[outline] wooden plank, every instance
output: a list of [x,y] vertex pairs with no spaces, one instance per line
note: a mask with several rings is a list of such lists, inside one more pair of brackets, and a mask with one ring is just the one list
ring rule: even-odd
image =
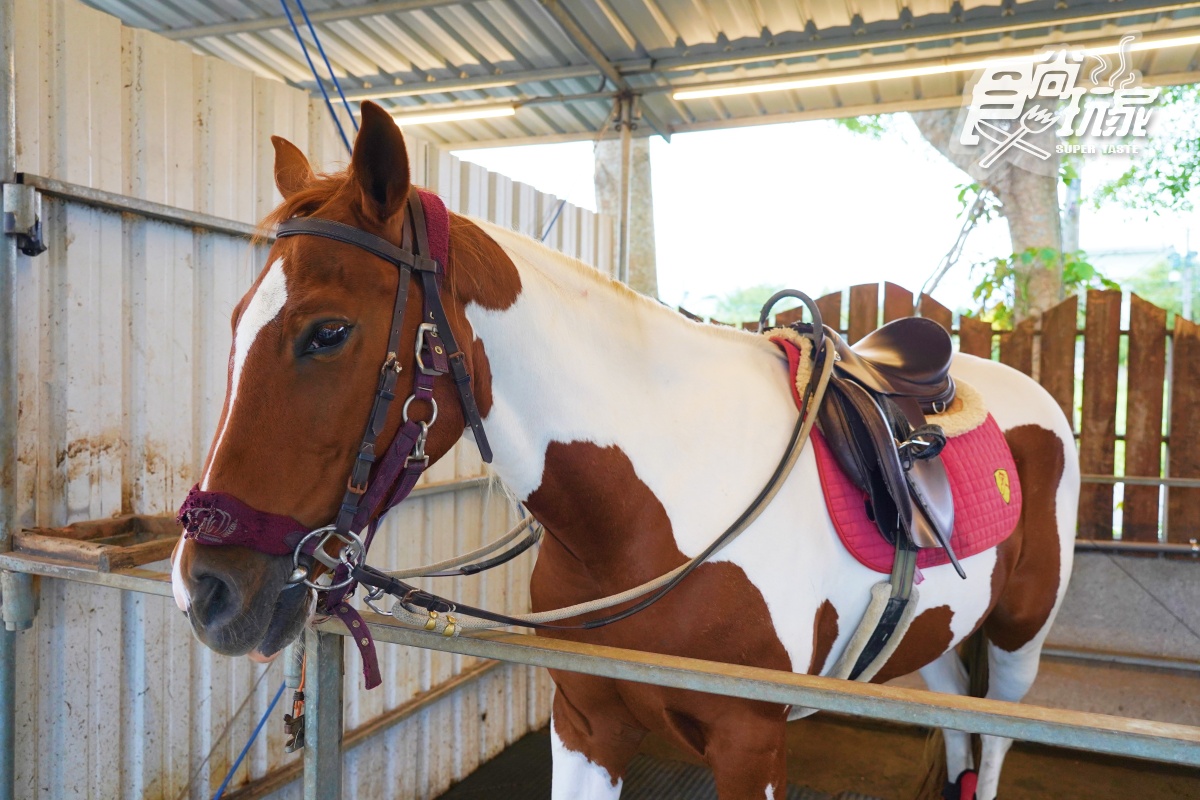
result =
[[[1081,471],[1086,474],[1113,475],[1114,471],[1121,298],[1119,291],[1089,290],[1087,298],[1084,357],[1084,377],[1080,449]],[[1111,539],[1113,523],[1113,485],[1084,483],[1081,489],[1078,529],[1078,537],[1085,539]]]
[[861,284],[850,287],[848,335],[847,336],[849,343],[853,344],[878,327],[879,307],[879,284]]
[[841,321],[842,317],[843,293],[839,291],[819,297],[815,302],[823,318],[823,324],[839,332],[843,330]]
[[993,328],[990,322],[986,322],[974,317],[962,315],[959,322],[959,348],[960,352],[988,359],[992,357]]
[[[1125,457],[1124,471],[1127,476],[1159,477],[1161,473],[1165,367],[1166,363],[1166,311],[1134,294],[1130,295],[1128,365],[1136,367],[1136,379],[1129,379],[1126,408]],[[1125,486],[1121,538],[1136,541],[1157,541],[1159,530],[1159,488],[1151,486]]]
[[905,288],[890,282],[884,282],[883,318],[885,324],[900,318],[913,316],[914,310],[913,293]]
[[[1200,326],[1177,315],[1175,319],[1172,362],[1171,408],[1169,442],[1169,475],[1178,478],[1200,478],[1200,404]],[[1200,489],[1172,488],[1168,490],[1168,541],[1183,542],[1196,537],[1200,524]]]
[[948,332],[952,330],[953,311],[926,294],[922,294],[919,304],[919,309],[920,316],[930,319],[938,323]]
[[1041,384],[1053,396],[1074,430],[1074,409],[1075,365],[1078,298],[1074,295],[1044,313],[1042,318],[1038,377]]
[[775,314],[775,326],[781,326],[789,325],[803,320],[807,311],[803,305],[796,308],[783,310]]
[[1033,359],[1033,345],[1035,329],[1035,322],[1031,319],[1027,319],[1018,324],[1012,331],[1003,331],[1000,335],[1000,361],[1005,364],[1018,370],[1027,375],[1032,375]]

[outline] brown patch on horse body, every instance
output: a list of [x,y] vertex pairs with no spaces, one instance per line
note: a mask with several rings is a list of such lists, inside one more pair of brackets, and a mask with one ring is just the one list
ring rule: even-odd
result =
[[951,627],[953,612],[947,604],[925,610],[915,617],[899,646],[881,670],[871,679],[871,683],[883,683],[894,678],[911,673],[932,662],[950,648],[953,638]]
[[1005,435],[1014,458],[1021,484],[1023,505],[1017,531],[1006,542],[1012,548],[1010,573],[999,587],[996,579],[999,569],[993,573],[993,594],[998,593],[994,608],[984,623],[985,634],[997,647],[1010,652],[1018,650],[1029,642],[1042,630],[1053,611],[1058,594],[1061,568],[1061,558],[1057,514],[1057,492],[1063,476],[1065,457],[1063,443],[1054,432],[1036,425],[1025,425],[1008,430]]
[[828,599],[823,601],[814,618],[814,638],[813,651],[808,670],[808,674],[819,675],[824,669],[826,662],[839,633],[839,616],[836,608]]
[[[542,485],[528,497],[526,505],[547,529],[530,584],[534,611],[561,607],[624,591],[661,575],[688,560],[676,546],[669,518],[661,502],[637,475],[628,457],[617,447],[601,447],[590,442],[551,443],[547,450]],[[732,745],[716,735],[721,728],[756,731],[758,740],[782,735],[786,706],[551,671],[559,690],[589,719],[593,730],[556,719],[556,730],[567,748],[581,752],[619,779],[635,749],[627,747],[629,737],[610,730],[598,733],[594,729],[601,717],[611,716],[640,731],[654,730],[707,761],[728,779],[744,767],[725,755]],[[703,564],[661,600],[635,616],[609,626],[588,631],[545,631],[541,635],[666,654],[791,671],[790,658],[776,633],[764,599],[739,566],[726,562]],[[760,796],[771,775],[782,773],[782,753],[756,768],[757,777],[744,779]],[[619,609],[610,609],[566,622],[603,616]]]

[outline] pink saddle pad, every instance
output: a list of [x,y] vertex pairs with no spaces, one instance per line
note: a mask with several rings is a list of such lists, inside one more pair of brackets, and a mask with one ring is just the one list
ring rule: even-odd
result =
[[[952,546],[960,560],[995,546],[1012,534],[1019,518],[1022,500],[1021,489],[1013,459],[1002,432],[990,414],[980,427],[950,439],[941,455],[952,486],[955,518]],[[886,542],[873,521],[867,515],[865,494],[844,473],[821,433],[814,429],[811,437],[825,500],[836,529],[845,546],[858,561],[877,572],[890,573],[895,549]],[[928,568],[948,563],[949,559],[941,549],[924,549],[918,555],[918,568]]]

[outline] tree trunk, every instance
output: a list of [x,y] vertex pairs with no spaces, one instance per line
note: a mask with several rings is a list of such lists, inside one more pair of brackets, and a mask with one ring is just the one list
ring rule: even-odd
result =
[[[1062,292],[1062,232],[1057,191],[1059,156],[1054,153],[1054,132],[1050,129],[1025,139],[1052,153],[1050,159],[1043,161],[1024,154],[1005,158],[989,169],[980,168],[977,160],[987,153],[986,147],[972,152],[961,152],[955,146],[957,108],[933,111],[913,112],[911,116],[925,139],[945,157],[998,197],[1002,205],[1002,212],[1009,224],[1012,251],[1017,257],[1014,291],[1014,314],[1017,321],[1040,314],[1060,301]],[[1024,264],[1020,255],[1031,249],[1038,251],[1030,264]],[[1053,251],[1053,257],[1044,259],[1040,256],[1043,250]]]
[[[649,138],[634,138],[632,144],[632,178],[631,190],[629,286],[637,291],[656,298],[658,294]],[[615,219],[620,212],[620,139],[598,141],[594,148],[594,177],[598,211]]]

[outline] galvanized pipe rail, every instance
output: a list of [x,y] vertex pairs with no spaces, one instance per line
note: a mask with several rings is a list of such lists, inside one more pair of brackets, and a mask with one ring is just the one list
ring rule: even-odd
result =
[[[1117,755],[1200,767],[1200,728],[1169,723],[1126,719],[1107,715],[1041,707],[849,681],[538,637],[528,634],[490,632],[451,637],[401,626],[389,617],[368,613],[364,614],[375,640],[668,687],[824,710],[889,721],[997,735],[1027,741]],[[318,631],[338,633],[338,626],[330,620],[318,626]]]

